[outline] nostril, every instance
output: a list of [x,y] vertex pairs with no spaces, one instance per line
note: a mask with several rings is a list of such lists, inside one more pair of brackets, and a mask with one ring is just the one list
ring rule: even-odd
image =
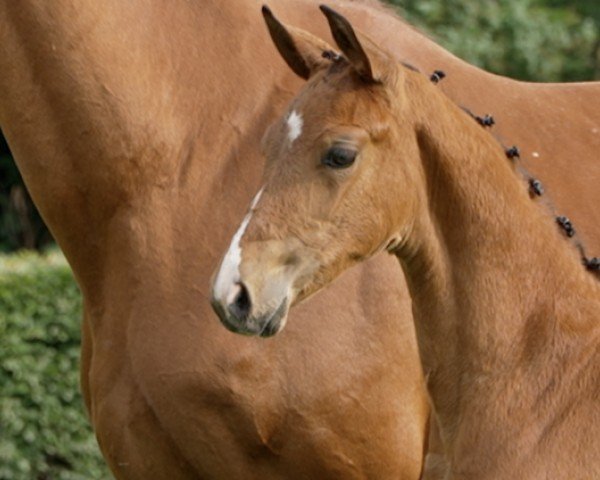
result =
[[241,283],[236,284],[237,292],[235,296],[231,302],[228,306],[229,311],[233,315],[239,320],[243,321],[247,319],[250,313],[251,307],[252,306],[248,290],[247,289],[244,284],[240,282]]

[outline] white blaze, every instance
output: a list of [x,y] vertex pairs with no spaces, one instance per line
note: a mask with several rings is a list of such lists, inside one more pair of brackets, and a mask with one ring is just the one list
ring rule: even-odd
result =
[[264,186],[256,195],[252,201],[249,210],[232,239],[230,246],[222,262],[215,281],[214,288],[214,297],[218,300],[225,303],[231,303],[235,297],[239,288],[237,284],[240,280],[240,275],[239,268],[241,261],[241,253],[240,242],[251,218],[253,212],[257,205],[263,191]]
[[303,122],[302,115],[293,110],[288,117],[287,120],[288,130],[289,128],[288,137],[291,144],[299,137],[302,132]]

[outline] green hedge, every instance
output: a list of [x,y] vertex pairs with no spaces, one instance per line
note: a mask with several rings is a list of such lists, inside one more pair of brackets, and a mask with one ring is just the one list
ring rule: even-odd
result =
[[81,297],[65,259],[57,251],[42,255],[30,253],[0,256],[0,480],[82,480],[111,478],[102,460],[86,416],[79,386],[79,372]]

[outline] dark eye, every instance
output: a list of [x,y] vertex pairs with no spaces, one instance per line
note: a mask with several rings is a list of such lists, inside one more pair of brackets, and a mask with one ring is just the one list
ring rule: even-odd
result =
[[338,147],[331,147],[327,152],[321,161],[322,164],[331,168],[338,169],[342,169],[351,166],[354,162],[357,155],[357,151],[348,148]]

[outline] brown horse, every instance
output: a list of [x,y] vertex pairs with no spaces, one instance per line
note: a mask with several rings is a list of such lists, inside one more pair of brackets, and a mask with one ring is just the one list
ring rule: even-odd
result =
[[[258,151],[260,134],[302,84],[274,53],[260,17],[260,0],[216,0],[95,1],[89,0],[0,0],[0,123],[34,199],[73,268],[84,297],[82,389],[103,454],[117,478],[287,478],[417,478],[420,472],[427,414],[408,298],[401,270],[393,260],[382,255],[342,276],[334,286],[293,310],[287,332],[266,342],[232,335],[220,326],[209,306],[209,279],[259,184],[263,160]],[[458,103],[479,114],[494,113],[496,133],[517,144],[562,211],[573,219],[592,253],[600,252],[597,167],[590,164],[600,148],[600,85],[532,85],[490,75],[458,60],[372,1],[338,2],[351,19],[403,59],[428,73],[440,67],[448,74],[439,87]],[[279,0],[274,3],[291,21],[321,36],[326,26],[315,21],[315,0]]]
[[[299,309],[288,335],[268,342],[236,336],[222,329],[209,304],[210,276],[259,179],[262,163],[257,151],[259,133],[292,95],[297,79],[270,50],[257,1],[130,1],[57,0],[52,2],[2,0],[0,12],[0,123],[36,204],[72,266],[84,298],[82,386],[90,416],[103,454],[117,479],[360,479],[417,479],[421,472],[428,411],[408,301],[398,267],[383,258],[347,274],[336,289]],[[396,284],[397,298],[387,298],[385,286],[374,283],[380,269]],[[405,327],[392,330],[397,312],[401,312]],[[290,2],[291,7],[316,7],[312,2]],[[339,333],[334,339],[322,333],[332,328]],[[382,14],[363,5],[370,18]],[[381,399],[392,396],[396,402],[382,404]]]
[[276,47],[293,70],[310,78],[283,116],[268,129],[262,145],[266,163],[262,186],[218,271],[213,288],[216,308],[230,329],[270,336],[283,329],[289,307],[328,285],[345,270],[384,250],[399,258],[410,290],[421,359],[449,465],[448,479],[591,479],[600,477],[600,282],[582,263],[579,251],[568,242],[545,206],[533,201],[527,182],[521,180],[498,142],[432,84],[429,78],[399,64],[390,54],[362,35],[357,35],[347,20],[327,7],[321,7],[343,56],[302,30],[284,28],[265,7],[263,11]]

